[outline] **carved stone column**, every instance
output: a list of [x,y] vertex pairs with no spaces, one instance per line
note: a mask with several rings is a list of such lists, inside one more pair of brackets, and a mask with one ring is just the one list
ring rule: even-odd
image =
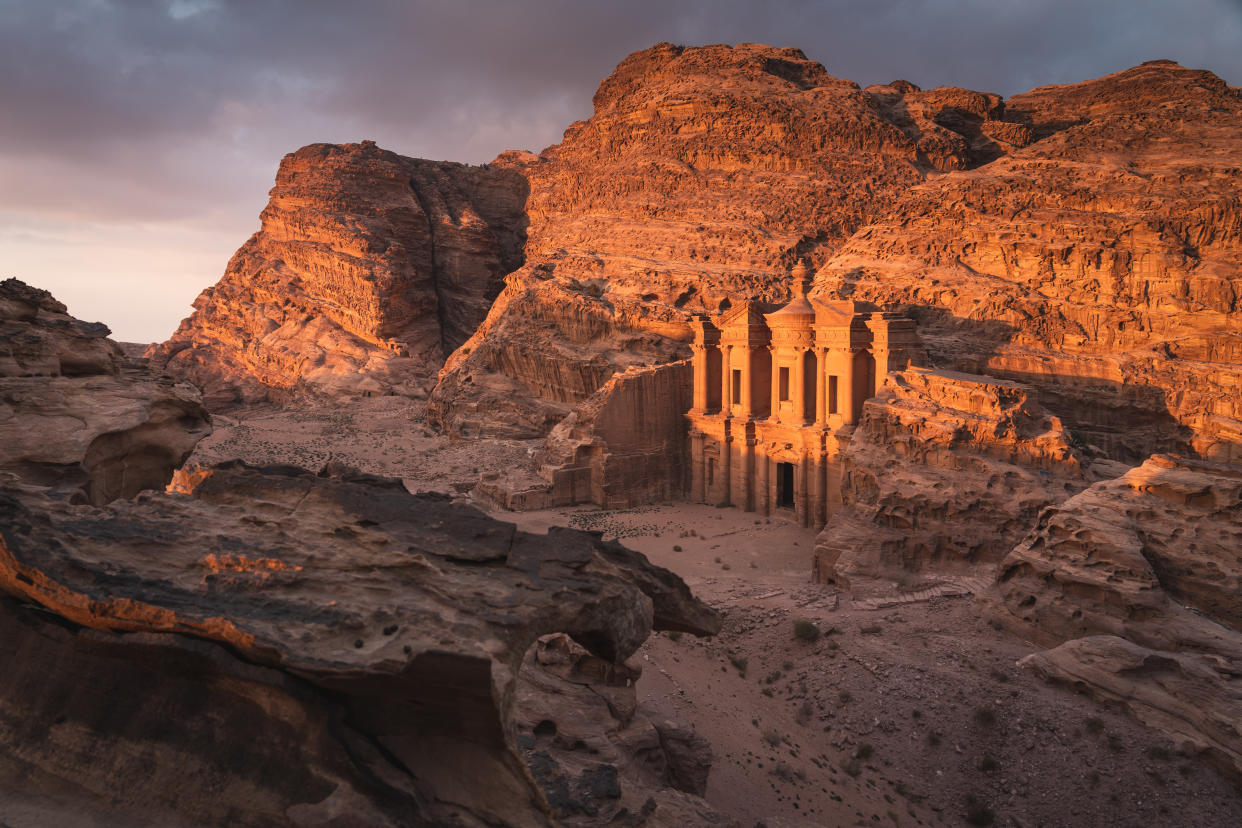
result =
[[749,345],[739,349],[742,355],[741,364],[741,398],[739,402],[742,408],[742,416],[748,419],[753,416],[751,381],[752,359],[751,351]]
[[758,474],[759,479],[756,492],[757,504],[757,510],[766,517],[771,515],[771,504],[770,481],[771,460],[761,451],[757,454]]
[[827,422],[827,396],[828,374],[826,370],[826,363],[827,349],[821,347],[816,349],[816,390],[817,396],[815,425],[822,425]]
[[706,412],[708,392],[708,353],[705,346],[698,344],[692,346],[693,396],[692,412],[701,413]]
[[832,348],[829,352],[829,372],[839,377],[837,386],[838,394],[838,412],[842,417],[843,423],[849,425],[855,423],[854,402],[854,384],[855,348]]
[[779,422],[779,368],[777,364],[777,354],[776,349],[772,346],[767,346],[770,353],[771,377],[771,398],[769,419],[774,422]]
[[805,425],[805,350],[799,348],[796,352],[797,357],[794,368],[790,391],[790,398],[793,404],[793,423],[797,425]]
[[691,435],[691,478],[690,501],[697,503],[706,503],[705,478],[705,458],[704,447],[705,435],[700,431],[694,431]]

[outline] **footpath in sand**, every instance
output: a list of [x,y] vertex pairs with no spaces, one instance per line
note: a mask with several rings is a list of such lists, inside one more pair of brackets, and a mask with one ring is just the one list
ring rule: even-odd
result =
[[[716,757],[706,793],[710,804],[749,825],[802,825],[1231,826],[1242,824],[1242,793],[1203,762],[1179,755],[1161,736],[1067,688],[1049,686],[1014,666],[1036,647],[988,625],[968,593],[986,586],[987,577],[932,586],[916,582],[855,601],[831,587],[808,583],[814,534],[779,516],[768,519],[738,510],[679,504],[607,512],[589,506],[514,514],[476,503],[496,517],[537,533],[555,525],[602,531],[682,576],[698,596],[725,614],[723,632],[709,641],[673,634],[654,635],[641,649],[640,699],[665,714],[690,723],[711,741]],[[253,463],[294,463],[314,468],[331,459],[405,480],[408,488],[443,491],[461,498],[479,474],[527,463],[535,444],[516,441],[449,442],[421,426],[418,404],[383,397],[367,404],[332,410],[264,410],[216,420],[216,432],[191,459],[209,462],[237,456]],[[820,634],[812,640],[795,635],[795,621],[809,621]]]

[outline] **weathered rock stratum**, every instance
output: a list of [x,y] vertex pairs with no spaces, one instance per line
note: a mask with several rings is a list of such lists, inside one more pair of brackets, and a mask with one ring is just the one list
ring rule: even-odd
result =
[[201,385],[213,408],[262,399],[285,399],[303,392],[327,396],[393,393],[418,394],[439,369],[445,356],[472,335],[501,286],[502,276],[522,263],[527,185],[522,175],[500,166],[481,167],[404,158],[365,141],[360,144],[307,146],[283,158],[258,232],[235,253],[220,282],[197,297],[194,312],[168,341],[150,351],[155,364]]
[[[252,824],[316,824],[346,808],[358,808],[368,824],[546,824],[547,804],[518,756],[510,727],[516,675],[527,650],[541,634],[564,631],[607,662],[628,658],[656,625],[707,634],[719,626],[714,613],[694,601],[684,583],[625,548],[570,529],[532,536],[440,497],[409,495],[399,482],[351,474],[225,465],[184,474],[173,486],[180,493],[148,495],[95,511],[60,501],[0,494],[0,591],[53,612],[59,625],[6,599],[5,663],[0,729],[5,735],[0,781],[7,788],[32,775],[27,791],[54,799],[64,790],[84,792],[96,809],[119,816],[153,810],[194,822],[225,824],[233,814]],[[141,769],[144,760],[177,772],[179,783]]]
[[1005,559],[990,598],[999,619],[1050,648],[1024,660],[1036,672],[1120,706],[1186,748],[1204,753],[1230,774],[1242,775],[1242,707],[1237,685],[1242,674],[1242,611],[1237,598],[1242,569],[1242,471],[1236,466],[1158,454],[1116,479],[1098,483],[1042,514],[1032,530]]
[[1030,123],[1036,141],[978,168],[934,177],[904,193],[891,210],[858,231],[817,274],[821,291],[910,307],[936,364],[1037,385],[1042,403],[1074,430],[1118,459],[1137,464],[1153,452],[1173,450],[1233,462],[1242,460],[1242,173],[1235,161],[1242,143],[1242,95],[1215,75],[1156,60],[1107,77],[1066,86],[1043,87],[1007,100],[1007,112]]
[[938,370],[914,369],[892,373],[876,397],[864,404],[863,415],[841,456],[841,508],[831,515],[815,543],[813,578],[853,588],[866,579],[954,576],[986,577],[1030,528],[1044,508],[1061,501],[1088,486],[1087,459],[1074,447],[1059,420],[1046,414],[1031,388],[1010,381]]
[[11,278],[0,283],[0,452],[0,484],[16,479],[51,488],[76,500],[100,504],[147,489],[162,489],[201,438],[211,433],[210,421],[197,389],[187,383],[174,381],[128,359],[109,337],[106,325],[78,321],[49,293]]
[[[513,718],[517,674],[531,645],[544,634],[564,633],[602,664],[623,663],[656,628],[710,635],[720,628],[718,614],[695,599],[682,581],[629,549],[573,529],[530,535],[443,496],[408,494],[401,482],[331,466],[318,473],[291,467],[252,468],[238,461],[174,471],[173,466],[208,430],[196,393],[128,363],[102,327],[75,321],[47,294],[12,281],[0,285],[3,416],[0,421],[0,650],[0,822],[43,824],[278,825],[551,825],[554,810],[520,755]],[[655,819],[674,824],[687,796],[655,790],[678,781],[663,772],[626,783],[633,797],[659,796]],[[30,424],[67,437],[54,455],[39,454]]]

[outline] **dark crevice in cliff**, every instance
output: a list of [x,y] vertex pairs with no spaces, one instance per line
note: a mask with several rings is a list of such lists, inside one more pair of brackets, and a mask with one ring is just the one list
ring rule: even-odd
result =
[[445,334],[446,322],[443,304],[443,298],[440,287],[440,267],[436,256],[437,238],[431,210],[415,179],[411,177],[408,183],[412,195],[419,206],[427,225],[428,247],[428,256],[431,267],[430,277],[433,284],[436,301],[436,313],[439,337],[443,357],[447,358],[451,351],[446,340]]

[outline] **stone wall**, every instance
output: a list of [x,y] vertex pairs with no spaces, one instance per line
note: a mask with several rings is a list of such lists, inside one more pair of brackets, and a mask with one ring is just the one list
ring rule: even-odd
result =
[[551,505],[569,505],[589,502],[608,508],[623,508],[682,497],[688,483],[687,427],[684,415],[692,403],[692,372],[688,359],[660,366],[635,368],[616,374],[573,413],[552,430],[537,457],[541,475],[551,486]]

